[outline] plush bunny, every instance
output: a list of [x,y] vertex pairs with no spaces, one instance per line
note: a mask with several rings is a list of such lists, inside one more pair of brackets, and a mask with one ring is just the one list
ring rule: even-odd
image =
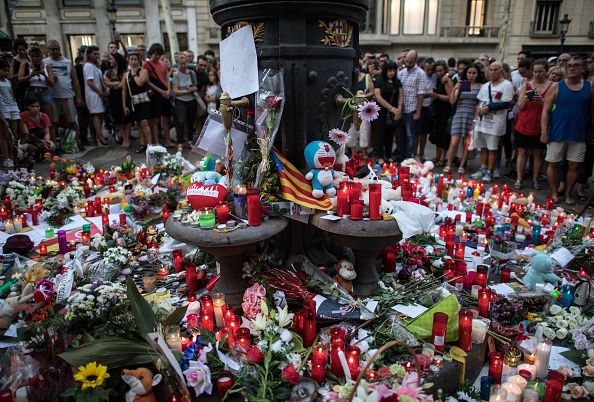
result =
[[556,286],[560,285],[562,281],[558,276],[552,273],[552,259],[547,255],[534,251],[531,255],[531,263],[524,278],[523,278],[525,286],[530,290],[534,290],[537,283],[550,283]]

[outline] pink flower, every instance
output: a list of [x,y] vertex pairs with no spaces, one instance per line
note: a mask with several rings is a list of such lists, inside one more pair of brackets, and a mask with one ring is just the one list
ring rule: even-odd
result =
[[333,129],[329,131],[329,136],[332,141],[339,145],[347,145],[350,139],[350,135],[347,133],[337,128]]
[[261,312],[261,301],[265,300],[266,292],[265,288],[261,285],[256,283],[251,287],[247,289],[244,294],[242,306],[244,313],[248,319],[255,319],[257,314]]
[[558,370],[565,378],[566,379],[573,377],[573,371],[570,367],[566,366],[560,366]]
[[114,232],[112,238],[114,241],[118,239],[118,233],[116,232]]
[[572,383],[567,385],[567,386],[570,391],[572,398],[575,399],[585,398],[588,396],[588,392],[586,391],[584,387],[581,386],[576,383]]
[[265,100],[266,106],[269,110],[278,109],[280,108],[282,99],[278,97],[272,96],[268,96]]
[[116,241],[117,245],[121,247],[124,247],[125,245],[125,239],[123,238],[118,238]]
[[359,113],[359,117],[363,120],[370,122],[378,118],[379,114],[380,107],[374,101],[370,102],[366,101],[358,107]]
[[589,366],[590,366],[594,367],[594,357],[593,358],[589,358],[586,362],[588,367]]
[[582,374],[587,377],[594,377],[594,367],[589,365],[582,368]]

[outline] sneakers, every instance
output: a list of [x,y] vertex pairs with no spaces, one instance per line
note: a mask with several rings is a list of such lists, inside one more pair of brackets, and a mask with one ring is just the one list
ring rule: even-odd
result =
[[452,169],[448,166],[445,166],[442,172],[443,173],[447,173]]
[[497,168],[495,168],[493,174],[493,178],[497,179],[501,178],[501,174],[499,169]]
[[11,159],[6,159],[4,162],[4,167],[10,168],[14,168],[14,161]]
[[492,173],[488,171],[486,171],[483,176],[481,181],[487,183],[492,183],[493,180]]
[[470,177],[474,180],[481,180],[483,177],[485,172],[486,172],[483,168],[479,168],[476,172],[470,175]]
[[464,167],[459,167],[458,172],[460,174],[464,174],[465,172],[465,171]]

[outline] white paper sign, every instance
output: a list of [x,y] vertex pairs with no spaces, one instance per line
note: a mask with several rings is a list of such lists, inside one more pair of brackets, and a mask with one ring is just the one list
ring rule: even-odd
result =
[[249,25],[238,30],[225,39],[220,44],[221,72],[221,86],[224,92],[227,92],[232,99],[238,98],[258,91],[258,71],[257,58],[252,27]]
[[[226,132],[225,128],[223,124],[213,119],[209,119],[208,124],[198,145],[199,150],[201,150],[205,153],[209,152],[222,157],[226,155],[226,146],[225,142]],[[231,130],[231,136],[233,141],[234,155],[242,155],[244,145],[247,137],[247,133],[236,129],[232,127]]]
[[570,251],[563,247],[561,247],[561,248],[551,255],[551,257],[557,264],[563,268],[574,258],[574,256]]
[[416,318],[428,310],[428,308],[418,304],[410,305],[406,305],[398,304],[394,306],[393,305],[392,309],[411,318]]

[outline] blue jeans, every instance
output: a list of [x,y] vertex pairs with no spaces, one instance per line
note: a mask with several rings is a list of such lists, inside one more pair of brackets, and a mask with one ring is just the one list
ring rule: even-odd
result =
[[413,156],[415,143],[415,138],[416,134],[415,127],[417,122],[413,120],[414,112],[410,112],[408,113],[404,113],[404,125],[400,127],[399,131],[400,145],[401,153],[403,153],[405,158],[409,158]]

